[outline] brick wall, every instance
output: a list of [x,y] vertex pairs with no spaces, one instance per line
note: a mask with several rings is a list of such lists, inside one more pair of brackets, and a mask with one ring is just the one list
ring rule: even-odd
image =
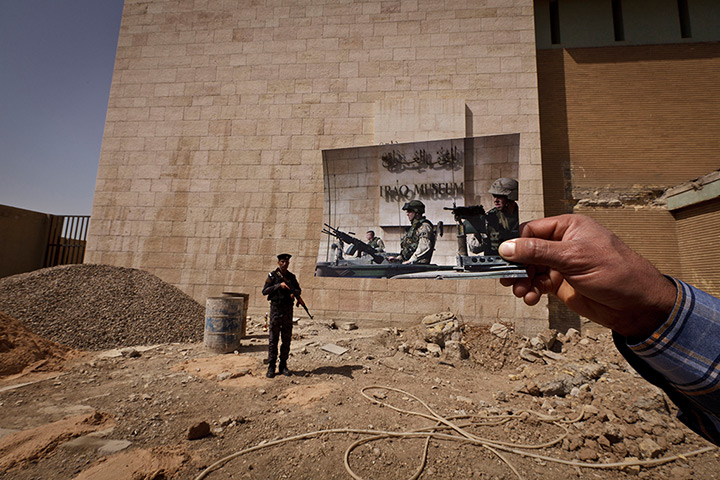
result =
[[650,189],[664,189],[704,175],[718,168],[718,152],[720,148],[720,81],[720,43],[595,48],[560,50],[538,50],[538,61],[543,158],[547,215],[570,211],[576,201],[593,196],[598,191],[619,195],[635,194]]
[[[449,130],[463,136],[519,134],[520,205],[524,219],[543,214],[532,1],[528,0],[481,0],[448,4],[429,2],[344,1],[244,2],[230,0],[199,2],[126,0],[109,104],[88,242],[87,261],[146,269],[183,289],[199,301],[226,290],[250,293],[250,314],[265,312],[268,304],[259,292],[267,271],[275,267],[275,254],[282,250],[294,253],[291,266],[306,290],[305,299],[319,315],[412,322],[426,314],[450,308],[469,321],[512,320],[524,331],[543,328],[548,314],[543,307],[527,309],[494,280],[454,282],[326,279],[312,277],[322,223],[323,188],[322,150],[378,144],[390,128],[375,125],[399,114],[399,108],[451,101],[466,106],[451,123],[418,121],[411,124],[410,136],[397,141],[446,138]],[[409,129],[396,129],[390,136],[406,135]]]
[[720,299],[720,270],[718,266],[720,262],[720,197],[715,199],[686,207],[673,213],[677,226],[677,235],[681,247],[679,253],[682,268],[678,276],[683,280],[704,290]]

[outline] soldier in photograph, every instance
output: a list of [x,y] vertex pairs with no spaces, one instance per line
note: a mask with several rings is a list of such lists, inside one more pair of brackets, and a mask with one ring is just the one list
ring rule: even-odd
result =
[[494,181],[489,190],[493,197],[494,207],[486,213],[487,236],[479,239],[472,235],[468,242],[468,247],[472,253],[483,253],[487,255],[498,255],[498,247],[504,241],[518,237],[519,233],[519,214],[517,202],[518,196],[518,183],[515,179],[504,177]]
[[293,323],[293,303],[297,301],[297,306],[304,305],[301,295],[301,288],[295,275],[288,270],[291,254],[284,253],[277,256],[278,262],[278,268],[268,274],[262,293],[267,297],[270,304],[269,333],[268,362],[267,378],[273,378],[276,373],[276,363],[278,355],[278,343],[281,341],[278,373],[287,376],[292,375],[287,366],[287,361],[289,356]]
[[389,257],[387,261],[394,262],[401,262],[405,264],[417,263],[422,264],[430,264],[435,245],[436,237],[435,229],[432,223],[424,216],[425,210],[425,206],[423,202],[419,200],[413,200],[404,204],[402,210],[406,212],[411,225],[401,240],[401,252],[399,256]]
[[385,250],[385,245],[383,241],[380,237],[376,236],[374,230],[370,230],[366,232],[366,242],[369,246],[373,248],[379,253],[384,252]]

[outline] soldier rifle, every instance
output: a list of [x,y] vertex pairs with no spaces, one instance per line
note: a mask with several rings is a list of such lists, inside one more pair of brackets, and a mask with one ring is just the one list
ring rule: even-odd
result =
[[324,233],[333,236],[345,243],[354,245],[358,250],[371,256],[375,263],[380,264],[384,262],[384,257],[377,252],[377,250],[361,240],[351,236],[344,232],[332,227],[328,224],[324,224],[326,228],[321,231]]
[[474,229],[480,233],[485,233],[487,229],[486,224],[499,229],[499,223],[497,217],[491,213],[489,216],[482,205],[472,205],[470,206],[462,206],[444,207],[444,210],[452,211],[457,222],[462,222],[462,220],[467,220]]
[[[301,296],[302,295],[297,295],[296,298],[297,303],[301,306],[302,306],[308,315],[310,319],[313,319],[313,317],[310,313],[304,301]],[[290,283],[280,271],[275,272],[282,281],[290,287]]]

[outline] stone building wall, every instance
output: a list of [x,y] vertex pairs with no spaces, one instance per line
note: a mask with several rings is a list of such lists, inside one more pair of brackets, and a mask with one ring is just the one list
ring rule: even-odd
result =
[[313,277],[323,214],[322,150],[412,141],[518,134],[521,220],[542,216],[543,208],[533,7],[531,0],[416,1],[212,0],[126,0],[112,85],[85,261],[146,269],[187,292],[199,301],[228,290],[250,293],[250,315],[267,311],[267,303],[259,291],[268,271],[275,267],[275,253],[292,252],[291,269],[299,276],[312,312],[330,317],[413,322],[425,315],[450,308],[469,322],[513,321],[520,331],[534,331],[546,326],[547,309],[525,307],[494,280],[451,281],[330,279]]

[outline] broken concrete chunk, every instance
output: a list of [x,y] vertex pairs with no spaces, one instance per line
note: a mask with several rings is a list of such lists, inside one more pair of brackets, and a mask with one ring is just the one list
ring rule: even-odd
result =
[[539,388],[543,396],[553,396],[564,397],[570,393],[571,387],[564,382],[559,380],[555,380],[542,384]]
[[580,332],[576,329],[573,328],[569,328],[565,334],[565,338],[567,342],[574,342],[579,340],[580,338]]
[[553,329],[547,329],[536,336],[544,343],[545,349],[550,350],[555,343],[558,334],[557,330]]
[[340,325],[341,330],[342,329],[348,331],[359,329],[356,323],[354,322],[345,322]]
[[442,352],[442,348],[438,345],[434,343],[428,343],[426,347],[427,350],[432,356],[439,357]]
[[449,312],[443,312],[430,315],[426,316],[422,321],[423,325],[430,326],[441,322],[445,322],[454,318],[456,316],[452,312],[448,311]]
[[548,350],[543,350],[542,353],[543,356],[551,359],[557,361],[564,360],[565,356],[561,354]]
[[436,344],[442,347],[445,345],[445,338],[442,332],[436,331],[432,331],[425,335],[425,342],[430,343]]
[[509,332],[508,327],[500,323],[495,323],[491,326],[490,330],[490,334],[491,333],[497,337],[503,339],[507,338],[509,336]]
[[649,438],[643,438],[638,444],[642,457],[650,459],[660,457],[663,452],[663,450],[656,442]]
[[530,340],[530,345],[536,350],[540,350],[538,351],[545,349],[545,345],[543,341],[538,337],[532,337]]
[[338,355],[341,355],[348,351],[348,349],[334,344],[326,344],[321,347],[322,350]]
[[540,353],[528,348],[524,347],[520,351],[520,357],[524,360],[534,363],[538,362],[545,363]]
[[581,370],[582,375],[589,380],[595,380],[599,378],[606,372],[606,368],[604,366],[597,364],[591,364],[589,365],[585,365]]

